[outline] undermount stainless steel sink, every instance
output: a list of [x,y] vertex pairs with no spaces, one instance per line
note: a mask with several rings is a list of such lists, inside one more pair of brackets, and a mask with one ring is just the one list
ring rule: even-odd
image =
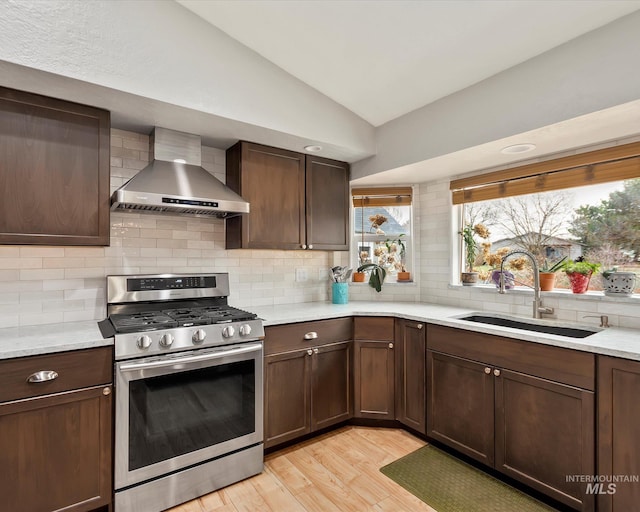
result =
[[543,333],[575,338],[585,338],[598,332],[602,329],[585,327],[571,327],[545,324],[534,321],[528,321],[521,319],[509,318],[505,316],[494,316],[486,314],[475,313],[470,315],[462,317],[456,317],[459,319],[473,322],[499,326]]

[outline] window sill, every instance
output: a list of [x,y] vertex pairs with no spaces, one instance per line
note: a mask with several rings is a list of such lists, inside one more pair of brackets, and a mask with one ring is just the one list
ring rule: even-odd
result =
[[[640,294],[634,294],[630,296],[618,297],[606,296],[603,292],[597,291],[589,291],[583,294],[574,294],[569,290],[558,289],[551,291],[541,291],[541,297],[552,297],[561,299],[565,299],[569,298],[579,300],[607,302],[625,303],[640,304]],[[474,290],[474,293],[499,293],[494,285],[487,285],[483,284],[475,286],[465,286],[457,284],[449,284],[448,288],[454,290]],[[506,295],[533,295],[533,290],[529,288],[520,286],[516,286],[514,289],[506,290]]]
[[[385,281],[383,284],[383,288],[389,286],[410,287],[414,287],[418,285],[417,281],[411,280],[409,281],[397,281],[389,282]],[[363,282],[358,282],[350,281],[348,285],[357,287],[364,286],[369,286],[368,279]]]

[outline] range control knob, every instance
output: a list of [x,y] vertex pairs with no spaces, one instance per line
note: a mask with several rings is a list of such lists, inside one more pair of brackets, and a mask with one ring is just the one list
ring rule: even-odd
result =
[[239,329],[240,335],[245,336],[249,335],[251,332],[251,326],[247,324],[242,324]]
[[142,335],[137,339],[136,343],[138,347],[139,348],[143,350],[147,349],[151,346],[152,342],[152,339],[147,335]]
[[203,342],[206,337],[206,332],[202,329],[198,329],[193,333],[192,337],[192,341],[194,344],[198,344]]
[[174,341],[174,337],[171,333],[166,333],[161,337],[159,342],[160,346],[165,347],[170,347]]
[[235,335],[235,330],[233,326],[227,326],[223,328],[222,333],[223,337],[228,338],[229,338]]

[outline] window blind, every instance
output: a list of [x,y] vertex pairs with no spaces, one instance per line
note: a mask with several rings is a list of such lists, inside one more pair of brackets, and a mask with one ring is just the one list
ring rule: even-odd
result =
[[371,187],[369,188],[353,188],[351,193],[354,207],[367,207],[380,206],[384,207],[391,206],[412,205],[412,187],[391,187],[375,188]]
[[640,177],[640,142],[637,142],[526,165],[450,181],[453,205],[534,193],[577,187]]

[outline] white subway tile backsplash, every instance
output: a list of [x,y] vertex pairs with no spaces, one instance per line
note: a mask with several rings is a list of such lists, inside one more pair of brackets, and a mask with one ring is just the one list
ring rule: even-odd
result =
[[65,277],[65,269],[24,269],[20,271],[19,277],[21,281],[42,281],[50,279],[60,279]]
[[1,261],[3,268],[8,269],[37,269],[43,267],[42,258],[3,258]]
[[69,267],[85,267],[85,258],[81,257],[68,257],[66,258],[43,258],[40,266],[43,268],[61,268],[63,269]]

